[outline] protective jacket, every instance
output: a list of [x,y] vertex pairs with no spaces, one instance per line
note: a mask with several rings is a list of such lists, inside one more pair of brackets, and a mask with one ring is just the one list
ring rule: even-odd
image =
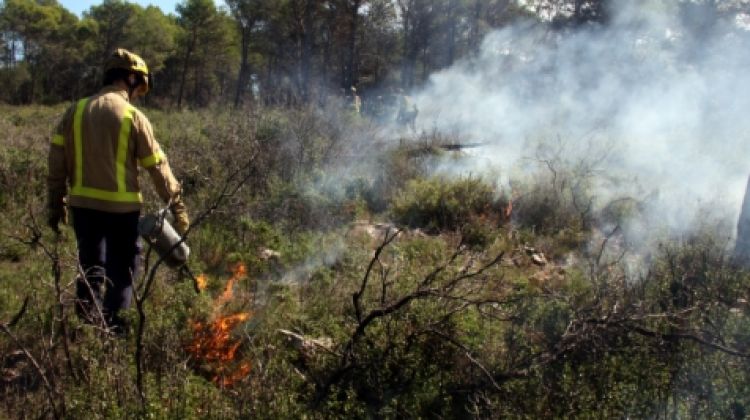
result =
[[172,200],[173,207],[184,207],[180,197],[181,186],[172,173],[166,157],[154,137],[150,122],[143,114],[129,103],[127,91],[114,86],[107,86],[94,96],[79,100],[66,111],[55,132],[49,154],[48,201],[50,207],[62,206],[69,187],[68,204],[73,207],[87,208],[116,213],[123,213],[141,210],[142,200],[138,179],[138,166],[145,168],[149,173],[159,196],[166,202]]

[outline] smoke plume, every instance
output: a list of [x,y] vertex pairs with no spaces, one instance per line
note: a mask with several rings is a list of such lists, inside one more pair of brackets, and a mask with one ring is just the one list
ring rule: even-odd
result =
[[414,95],[419,109],[419,129],[461,133],[464,137],[487,144],[479,154],[470,157],[469,169],[475,173],[490,168],[509,174],[549,144],[561,145],[567,161],[594,160],[598,170],[620,183],[601,182],[596,193],[600,205],[612,197],[638,194],[651,218],[673,231],[687,232],[706,208],[715,208],[724,220],[736,220],[750,167],[750,79],[746,76],[750,64],[749,33],[742,23],[746,16],[728,13],[706,13],[707,7],[691,2],[641,0],[615,3],[607,24],[584,25],[574,29],[554,29],[548,24],[528,21],[489,33],[477,55],[431,76],[428,86]]

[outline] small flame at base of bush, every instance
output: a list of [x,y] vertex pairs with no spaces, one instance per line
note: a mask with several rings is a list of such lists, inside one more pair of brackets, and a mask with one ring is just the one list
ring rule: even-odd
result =
[[[207,375],[219,387],[230,387],[239,381],[247,377],[251,370],[251,364],[245,361],[241,362],[237,360],[238,351],[243,343],[231,334],[235,328],[250,318],[251,314],[247,312],[224,315],[218,313],[233,297],[234,284],[246,275],[246,267],[239,263],[233,270],[233,275],[228,281],[223,293],[215,299],[213,304],[214,312],[210,320],[204,322],[192,321],[193,339],[185,348],[193,357],[200,371]],[[201,273],[196,280],[202,291],[207,287],[207,277]]]

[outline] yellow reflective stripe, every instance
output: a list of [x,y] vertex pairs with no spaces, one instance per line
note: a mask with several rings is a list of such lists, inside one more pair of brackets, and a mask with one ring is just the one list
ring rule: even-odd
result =
[[76,186],[71,189],[71,195],[76,196],[92,198],[108,201],[119,202],[127,202],[138,203],[142,202],[142,197],[140,192],[119,192],[109,191],[88,187]]
[[76,168],[75,169],[75,174],[74,187],[82,187],[83,171],[83,157],[82,134],[82,124],[83,110],[88,102],[89,98],[83,98],[77,104],[74,116],[74,137],[75,159]]
[[76,174],[71,193],[72,196],[77,196],[97,199],[106,201],[136,203],[142,202],[142,197],[140,192],[127,192],[125,186],[126,175],[125,166],[127,156],[128,142],[132,124],[132,116],[134,108],[131,106],[127,109],[121,124],[118,140],[118,147],[116,159],[116,174],[118,187],[118,191],[110,191],[83,186],[83,150],[82,121],[84,108],[90,99],[86,98],[78,101],[74,117],[74,141]]
[[60,146],[64,146],[64,138],[63,136],[59,134],[55,134],[52,139],[52,144]]
[[164,161],[166,157],[160,150],[158,152],[150,156],[140,159],[141,165],[145,168],[149,168]]
[[116,169],[117,191],[122,193],[126,192],[126,165],[127,153],[134,109],[132,106],[128,106],[122,119],[119,134],[116,161]]

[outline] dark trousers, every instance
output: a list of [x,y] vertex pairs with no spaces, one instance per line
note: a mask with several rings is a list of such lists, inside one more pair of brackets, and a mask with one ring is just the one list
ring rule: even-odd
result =
[[[86,276],[87,282],[79,278],[77,285],[77,296],[79,300],[79,315],[83,312],[90,319],[98,319],[97,309],[92,306],[95,305],[100,309],[108,324],[116,323],[118,310],[129,308],[131,302],[133,278],[136,274],[140,249],[137,226],[140,212],[113,213],[90,209],[72,207],[73,225],[78,245],[79,261]],[[101,292],[102,287],[106,290],[102,299]]]

